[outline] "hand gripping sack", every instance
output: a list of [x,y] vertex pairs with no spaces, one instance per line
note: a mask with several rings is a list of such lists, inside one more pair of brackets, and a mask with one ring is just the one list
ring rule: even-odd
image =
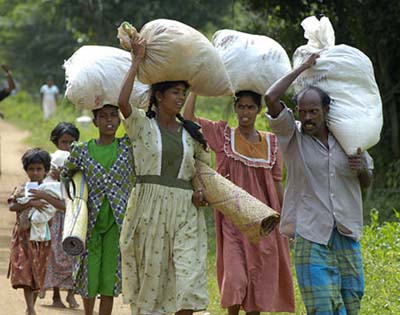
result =
[[[84,46],[78,49],[64,64],[66,74],[67,86],[65,95],[77,108],[93,110],[107,104],[117,105],[119,94],[122,86],[122,82],[131,65],[131,57],[130,53],[118,48],[103,46],[96,46]],[[148,96],[149,86],[135,80],[133,91],[130,98],[130,102],[133,106],[144,107],[148,106]]]
[[263,95],[270,86],[278,79],[291,70],[291,66],[289,58],[282,46],[274,40],[266,36],[254,35],[232,30],[219,30],[212,36],[212,42],[219,54],[225,66],[235,92],[245,90],[249,90]]
[[294,83],[294,88],[296,93],[311,85],[319,87],[329,94],[332,100],[327,119],[328,128],[334,135],[348,155],[356,154],[358,146],[364,151],[376,144],[379,140],[383,122],[382,111],[382,103],[378,87],[375,80],[373,66],[369,58],[358,49],[345,45],[334,46],[335,39],[333,29],[328,18],[324,17],[319,20],[313,16],[305,19],[302,23],[308,43],[295,51],[293,58],[293,66],[298,67],[309,54],[316,52],[321,53],[315,65],[301,74]]
[[[138,34],[146,40],[146,48],[145,57],[138,70],[138,77],[140,81],[146,84],[152,84],[167,81],[186,81],[190,84],[190,88],[194,93],[205,96],[215,96],[232,95],[233,91],[229,79],[228,75],[220,58],[215,49],[207,38],[199,32],[191,27],[177,21],[164,19],[159,19],[146,23]],[[126,27],[128,23],[124,22],[118,29],[118,36],[122,46],[126,49],[131,49]],[[136,33],[133,27],[129,26],[131,32]]]

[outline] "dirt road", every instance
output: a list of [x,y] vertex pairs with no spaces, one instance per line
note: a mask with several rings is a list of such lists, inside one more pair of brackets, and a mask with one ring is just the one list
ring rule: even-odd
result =
[[[9,194],[16,185],[26,180],[26,176],[21,165],[20,158],[28,146],[23,142],[24,138],[28,136],[28,133],[20,130],[0,118],[0,165],[1,169],[0,182],[0,300],[1,302],[0,313],[10,315],[21,315],[25,314],[25,303],[22,290],[16,290],[12,289],[9,281],[6,277],[8,266],[10,237],[12,228],[15,221],[15,214],[8,211],[6,200]],[[52,302],[52,292],[47,292],[46,298],[37,300],[36,311],[38,315],[74,315],[72,314],[80,315],[84,314],[82,306],[74,310],[66,308],[64,309],[57,309],[50,306]],[[123,305],[120,298],[115,300],[113,314],[124,315],[129,315],[129,306]],[[62,292],[62,299],[65,300],[66,292]],[[78,302],[82,305],[79,295],[77,297]],[[96,303],[95,309],[98,309],[98,303]]]

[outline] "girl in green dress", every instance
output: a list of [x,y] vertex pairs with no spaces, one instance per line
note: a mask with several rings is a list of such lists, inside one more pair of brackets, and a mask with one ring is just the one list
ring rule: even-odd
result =
[[128,198],[133,185],[133,159],[131,143],[128,137],[116,138],[115,135],[120,123],[118,107],[107,104],[101,108],[93,111],[94,118],[93,122],[99,131],[99,138],[80,143],[73,143],[70,155],[62,172],[62,178],[71,177],[78,170],[82,171],[88,186],[88,226],[85,252],[75,259],[73,274],[75,285],[75,292],[82,295],[85,315],[92,315],[96,296],[100,294],[100,315],[106,315],[111,314],[113,305],[113,297],[119,295],[121,287],[121,268],[119,244],[119,238]]
[[195,173],[194,162],[198,159],[208,163],[209,157],[206,143],[199,131],[199,126],[182,118],[180,111],[184,103],[188,86],[186,82],[162,82],[152,86],[149,108],[147,112],[130,106],[129,99],[138,67],[144,56],[145,40],[135,38],[132,42],[134,58],[130,69],[125,78],[119,98],[120,110],[125,118],[124,126],[132,142],[134,155],[136,176],[136,185],[129,200],[120,240],[122,258],[123,292],[124,303],[130,303],[132,314],[159,314],[176,313],[182,315],[189,315],[196,311],[204,310],[208,306],[206,272],[207,236],[203,211],[196,208],[205,204],[201,191],[193,192],[191,181]]

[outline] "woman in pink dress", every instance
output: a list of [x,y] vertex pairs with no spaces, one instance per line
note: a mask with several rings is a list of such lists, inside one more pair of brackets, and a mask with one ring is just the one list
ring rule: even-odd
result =
[[[219,212],[215,210],[216,237],[217,241],[217,274],[221,297],[221,306],[228,309],[228,315],[237,315],[241,307],[247,314],[256,315],[262,312],[294,312],[294,294],[290,262],[289,241],[281,236],[277,227],[257,245],[250,243],[240,231],[227,219]],[[216,153],[216,166],[218,172],[275,210],[280,212],[283,197],[282,180],[282,160],[278,145],[276,135],[256,130],[254,126],[256,118],[261,109],[261,95],[250,91],[241,91],[236,94],[234,108],[239,124],[238,128],[230,128],[225,120],[216,122],[195,117],[195,95],[191,94],[187,99],[184,115],[185,119],[195,120],[201,125],[203,133],[210,147]]]

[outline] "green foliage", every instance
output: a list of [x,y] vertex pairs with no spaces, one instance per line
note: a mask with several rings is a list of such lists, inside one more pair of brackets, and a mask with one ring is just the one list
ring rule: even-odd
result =
[[[306,40],[303,36],[304,32],[300,25],[304,18],[313,15],[325,14],[330,19],[335,30],[336,43],[353,46],[364,52],[371,60],[374,66],[376,78],[382,98],[384,123],[380,143],[370,150],[375,164],[373,188],[366,195],[366,209],[370,210],[373,206],[379,208],[384,213],[380,220],[392,219],[392,208],[400,206],[398,179],[398,169],[400,157],[400,108],[398,98],[400,91],[400,72],[398,60],[400,59],[400,21],[397,17],[400,13],[400,2],[387,0],[363,0],[351,1],[341,0],[335,1],[311,0],[293,1],[271,0],[243,0],[240,5],[241,19],[238,19],[238,26],[244,26],[247,32],[264,34],[273,38],[282,44],[290,56],[298,46],[306,44]],[[395,181],[397,186],[393,186]]]
[[378,210],[374,209],[371,215],[371,224],[364,229],[364,234],[362,241],[365,277],[365,295],[363,300],[361,314],[396,315],[400,313],[400,272],[400,237],[399,233],[400,227],[400,214],[396,212],[396,222],[387,222],[382,225],[379,224],[379,219]]
[[[381,225],[379,218],[378,212],[375,208],[371,214],[371,223],[364,228],[363,235],[361,241],[363,257],[365,284],[365,293],[362,303],[360,315],[368,315],[372,314],[387,315],[395,315],[400,314],[400,245],[400,236],[398,232],[400,229],[400,214],[395,211],[396,221],[392,222],[387,222]],[[208,228],[209,243],[208,266],[207,273],[210,304],[207,310],[214,315],[225,315],[226,311],[219,306],[220,300],[220,296],[216,278],[215,236],[212,210],[207,208],[205,212]],[[296,315],[304,315],[306,314],[295,277],[294,267],[292,271],[294,276],[296,311]]]
[[81,135],[80,140],[84,141],[93,138],[97,137],[97,130],[91,123],[87,126],[83,126],[76,123],[75,119],[82,114],[68,103],[64,103],[59,106],[57,110],[57,114],[46,121],[43,120],[43,115],[41,107],[39,103],[33,101],[29,94],[22,92],[14,96],[10,96],[0,103],[0,110],[4,115],[6,119],[22,129],[29,130],[30,136],[25,140],[32,146],[38,146],[51,152],[55,151],[56,149],[53,143],[49,140],[51,131],[59,122],[64,121],[74,123],[79,128]]
[[54,76],[56,85],[64,87],[64,73],[62,69],[63,61],[69,58],[73,52],[83,45],[103,45],[120,47],[116,37],[116,30],[120,23],[125,20],[129,21],[139,30],[146,22],[159,18],[175,19],[197,28],[215,29],[214,24],[220,24],[225,8],[229,6],[231,0],[212,1],[186,0],[155,1],[141,0],[130,1],[112,0],[101,0],[97,1],[85,0],[55,0],[51,1],[33,0],[2,0],[0,4],[0,56],[14,71],[16,79],[20,81],[24,88],[33,91],[37,90],[49,74]]

